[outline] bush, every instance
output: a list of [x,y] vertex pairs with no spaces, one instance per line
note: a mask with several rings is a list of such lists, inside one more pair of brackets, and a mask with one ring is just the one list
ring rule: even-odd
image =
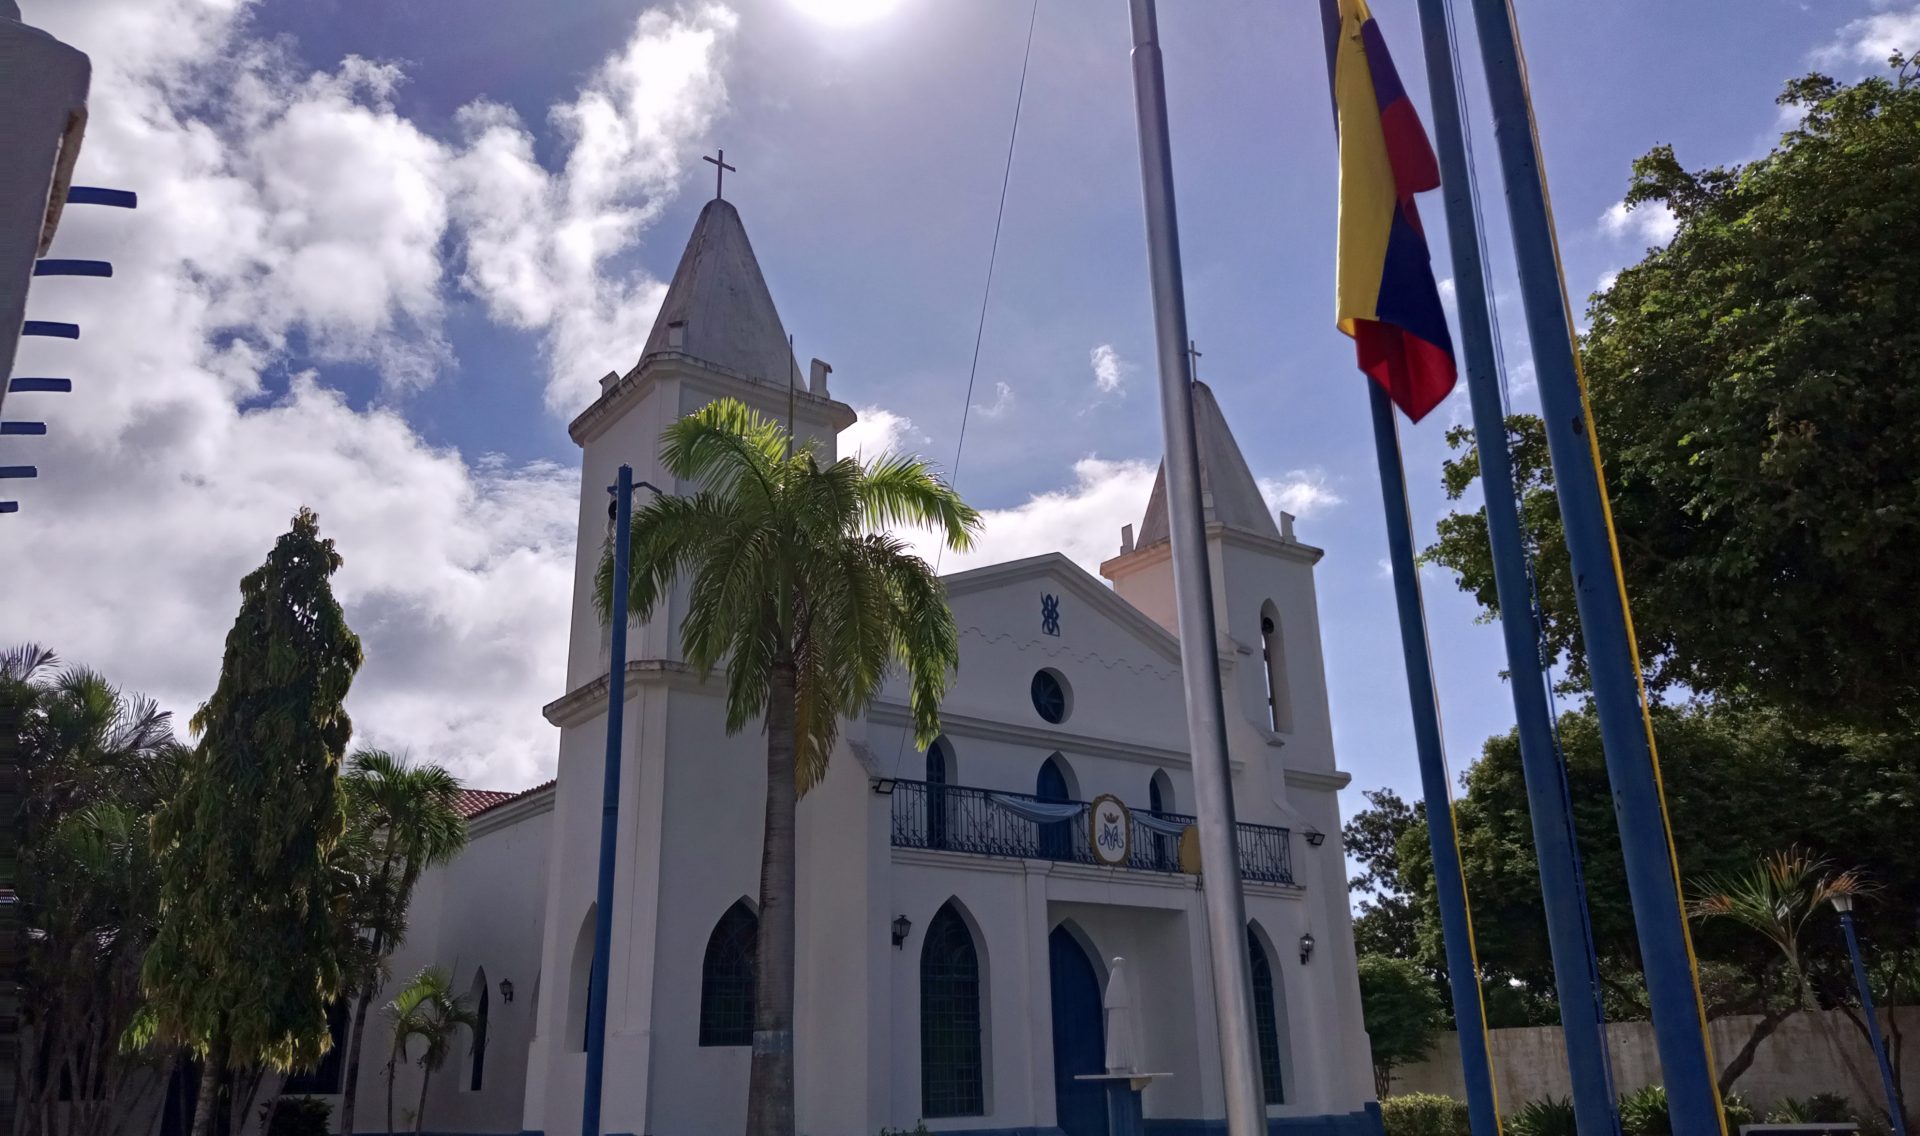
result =
[[1777,1102],[1767,1116],[1768,1123],[1845,1123],[1858,1121],[1849,1098],[1837,1093],[1823,1092],[1804,1098],[1785,1097]]
[[1574,1108],[1570,1097],[1549,1097],[1529,1102],[1508,1119],[1506,1130],[1511,1136],[1577,1136]]
[[1384,1098],[1380,1103],[1385,1136],[1472,1136],[1466,1103],[1441,1094],[1414,1093]]
[[1619,1097],[1619,1110],[1623,1136],[1673,1136],[1666,1094],[1663,1086],[1651,1085]]
[[314,1097],[289,1096],[277,1098],[262,1106],[262,1128],[267,1136],[331,1136],[331,1103]]
[[1754,1123],[1757,1119],[1754,1109],[1741,1095],[1734,1091],[1723,1098],[1722,1107],[1728,1132],[1737,1134],[1739,1126]]

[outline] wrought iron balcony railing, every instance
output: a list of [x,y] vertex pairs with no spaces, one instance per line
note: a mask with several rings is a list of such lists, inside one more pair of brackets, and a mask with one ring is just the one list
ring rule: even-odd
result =
[[[1086,812],[1074,819],[1047,821],[1030,819],[1004,804],[1043,803],[1032,795],[904,780],[895,782],[891,797],[891,842],[893,846],[1029,859],[1043,859],[1086,864],[1096,863],[1085,835]],[[1243,879],[1292,885],[1289,829],[1241,822],[1237,832]],[[1173,873],[1179,871],[1178,837],[1152,829],[1140,819],[1144,816],[1181,825],[1193,824],[1192,816],[1135,810],[1127,869]]]

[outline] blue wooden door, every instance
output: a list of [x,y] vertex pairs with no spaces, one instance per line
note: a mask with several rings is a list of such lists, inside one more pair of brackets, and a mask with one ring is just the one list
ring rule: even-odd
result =
[[1069,1136],[1108,1136],[1108,1120],[1104,1082],[1075,1080],[1077,1075],[1105,1073],[1105,1059],[1102,994],[1098,975],[1082,946],[1065,928],[1055,928],[1049,938],[1053,1043],[1057,1124]]
[[[1038,851],[1042,858],[1058,860],[1072,859],[1075,825],[1071,820],[1038,823]],[[1040,801],[1065,803],[1070,800],[1066,778],[1056,761],[1050,757],[1041,767],[1036,782],[1036,796]]]

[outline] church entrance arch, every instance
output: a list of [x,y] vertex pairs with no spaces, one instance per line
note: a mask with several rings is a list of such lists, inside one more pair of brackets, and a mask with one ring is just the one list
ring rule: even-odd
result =
[[1079,1075],[1105,1073],[1104,1019],[1100,978],[1091,958],[1071,931],[1063,924],[1050,932],[1049,943],[1056,1122],[1067,1136],[1106,1136],[1109,1127],[1104,1082],[1076,1080]]

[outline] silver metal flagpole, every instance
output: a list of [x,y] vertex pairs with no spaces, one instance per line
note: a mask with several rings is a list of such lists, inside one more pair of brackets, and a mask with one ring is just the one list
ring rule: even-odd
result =
[[1204,882],[1203,890],[1230,1136],[1263,1136],[1267,1128],[1254,1029],[1247,938],[1207,549],[1205,543],[1182,280],[1163,73],[1154,0],[1131,0],[1134,80],[1161,395],[1172,562]]

